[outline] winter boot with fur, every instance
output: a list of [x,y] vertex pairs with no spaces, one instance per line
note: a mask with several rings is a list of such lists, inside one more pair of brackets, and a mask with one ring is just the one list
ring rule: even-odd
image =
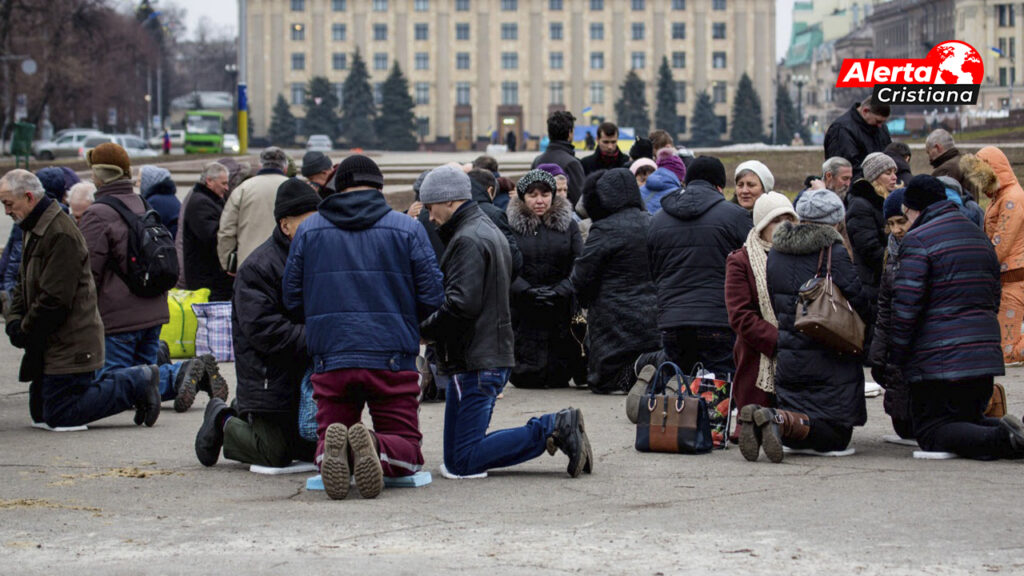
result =
[[774,463],[779,463],[783,461],[784,454],[783,445],[783,440],[798,441],[805,439],[810,432],[809,417],[805,414],[778,409],[768,408],[760,408],[754,411],[753,418],[754,422],[759,429],[761,437],[761,445],[766,455]]

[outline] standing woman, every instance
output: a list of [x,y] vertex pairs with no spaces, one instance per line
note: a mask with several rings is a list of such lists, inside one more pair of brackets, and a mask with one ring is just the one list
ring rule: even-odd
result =
[[573,339],[570,330],[573,308],[573,291],[569,278],[576,257],[581,253],[583,242],[568,199],[555,193],[557,185],[553,176],[545,171],[537,169],[530,171],[519,180],[516,188],[517,196],[512,198],[507,209],[508,220],[523,257],[522,271],[511,285],[512,319],[515,336],[515,364],[509,381],[518,388],[544,388],[567,387],[581,352],[578,343]]
[[[888,244],[885,219],[883,213],[884,200],[897,186],[896,165],[892,158],[883,153],[872,153],[867,156],[862,165],[864,178],[855,182],[847,194],[847,204],[846,225],[859,276],[863,285],[870,288],[869,298],[873,300],[876,296],[881,281],[885,251]],[[873,319],[865,318],[866,323],[873,324]]]
[[733,201],[747,210],[752,211],[758,198],[767,192],[774,191],[774,176],[766,165],[756,160],[751,160],[741,163],[736,169],[734,175],[736,187]]
[[[746,405],[774,406],[775,361],[778,338],[778,322],[768,293],[766,272],[767,256],[772,247],[772,235],[777,226],[784,222],[796,222],[798,218],[788,198],[778,192],[769,192],[758,198],[753,207],[753,226],[743,247],[732,252],[726,262],[725,301],[729,316],[729,322],[737,337],[734,347],[735,374],[733,382],[733,407],[741,411]],[[735,442],[740,436],[741,423],[730,438]],[[745,451],[751,449],[751,445],[741,445],[741,451]],[[752,457],[756,459],[756,444]],[[748,423],[751,414],[747,412]]]

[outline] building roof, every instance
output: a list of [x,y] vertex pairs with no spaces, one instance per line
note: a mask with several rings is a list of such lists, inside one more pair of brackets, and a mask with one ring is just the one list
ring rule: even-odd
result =
[[786,67],[792,68],[808,64],[812,61],[815,49],[823,43],[823,34],[820,25],[813,25],[795,34],[787,51],[785,62]]

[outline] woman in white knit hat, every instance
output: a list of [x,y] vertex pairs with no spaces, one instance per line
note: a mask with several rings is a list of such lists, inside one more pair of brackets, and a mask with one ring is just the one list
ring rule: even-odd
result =
[[749,211],[753,210],[755,202],[765,193],[774,189],[774,176],[766,165],[756,160],[752,160],[741,163],[736,169],[734,175],[736,187],[733,201]]

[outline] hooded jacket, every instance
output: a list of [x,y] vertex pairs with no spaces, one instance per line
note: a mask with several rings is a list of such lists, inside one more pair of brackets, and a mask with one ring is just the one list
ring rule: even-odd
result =
[[321,202],[318,212],[303,221],[292,241],[283,279],[283,303],[290,312],[305,317],[307,347],[317,374],[348,368],[401,371],[416,370],[415,359],[419,352],[419,323],[441,304],[443,295],[440,272],[425,231],[419,223],[405,215],[391,210],[380,190],[366,189],[332,195]]
[[824,156],[826,160],[834,156],[840,156],[850,161],[853,167],[853,176],[855,180],[862,177],[862,171],[861,164],[867,155],[874,152],[883,152],[891,142],[891,138],[887,126],[872,126],[865,122],[859,111],[860,103],[855,103],[848,111],[836,119],[828,128],[824,140]]
[[991,200],[985,215],[985,232],[989,237],[993,245],[1003,273],[1024,268],[1024,193],[1004,153],[995,147],[984,147],[977,153],[977,157],[984,161],[995,172],[996,182],[994,186],[990,185],[980,191],[990,196]]
[[211,292],[209,301],[230,301],[233,291],[233,278],[222,269],[217,254],[217,234],[225,201],[201,183],[197,183],[186,202],[182,227],[183,256],[185,283],[187,289],[209,288]]
[[538,165],[548,163],[558,164],[566,174],[568,182],[568,197],[571,204],[575,206],[582,194],[582,189],[585,176],[582,164],[575,156],[575,151],[571,142],[565,141],[551,141],[546,151],[536,157],[531,165],[531,169],[536,169]]
[[172,237],[176,237],[179,218],[181,211],[181,203],[177,198],[176,186],[171,178],[165,178],[152,186],[143,196],[155,211],[159,214],[161,221],[169,231]]
[[661,208],[661,200],[667,195],[675,191],[680,190],[681,186],[680,182],[676,174],[667,168],[662,167],[657,169],[649,175],[644,185],[640,188],[640,192],[645,204],[646,210],[653,215],[657,213]]
[[658,293],[658,328],[663,330],[691,326],[729,328],[724,293],[726,260],[729,254],[743,245],[752,226],[751,214],[740,206],[727,201],[719,190],[704,180],[694,180],[685,189],[661,198],[662,211],[654,215],[647,239],[650,268]]
[[[871,183],[862,179],[853,183],[846,197],[846,225],[859,277],[863,286],[869,290],[868,296],[870,300],[876,296],[882,273],[885,250],[887,244],[886,225],[883,212],[884,198],[878,195]],[[866,322],[871,323],[867,317]]]

